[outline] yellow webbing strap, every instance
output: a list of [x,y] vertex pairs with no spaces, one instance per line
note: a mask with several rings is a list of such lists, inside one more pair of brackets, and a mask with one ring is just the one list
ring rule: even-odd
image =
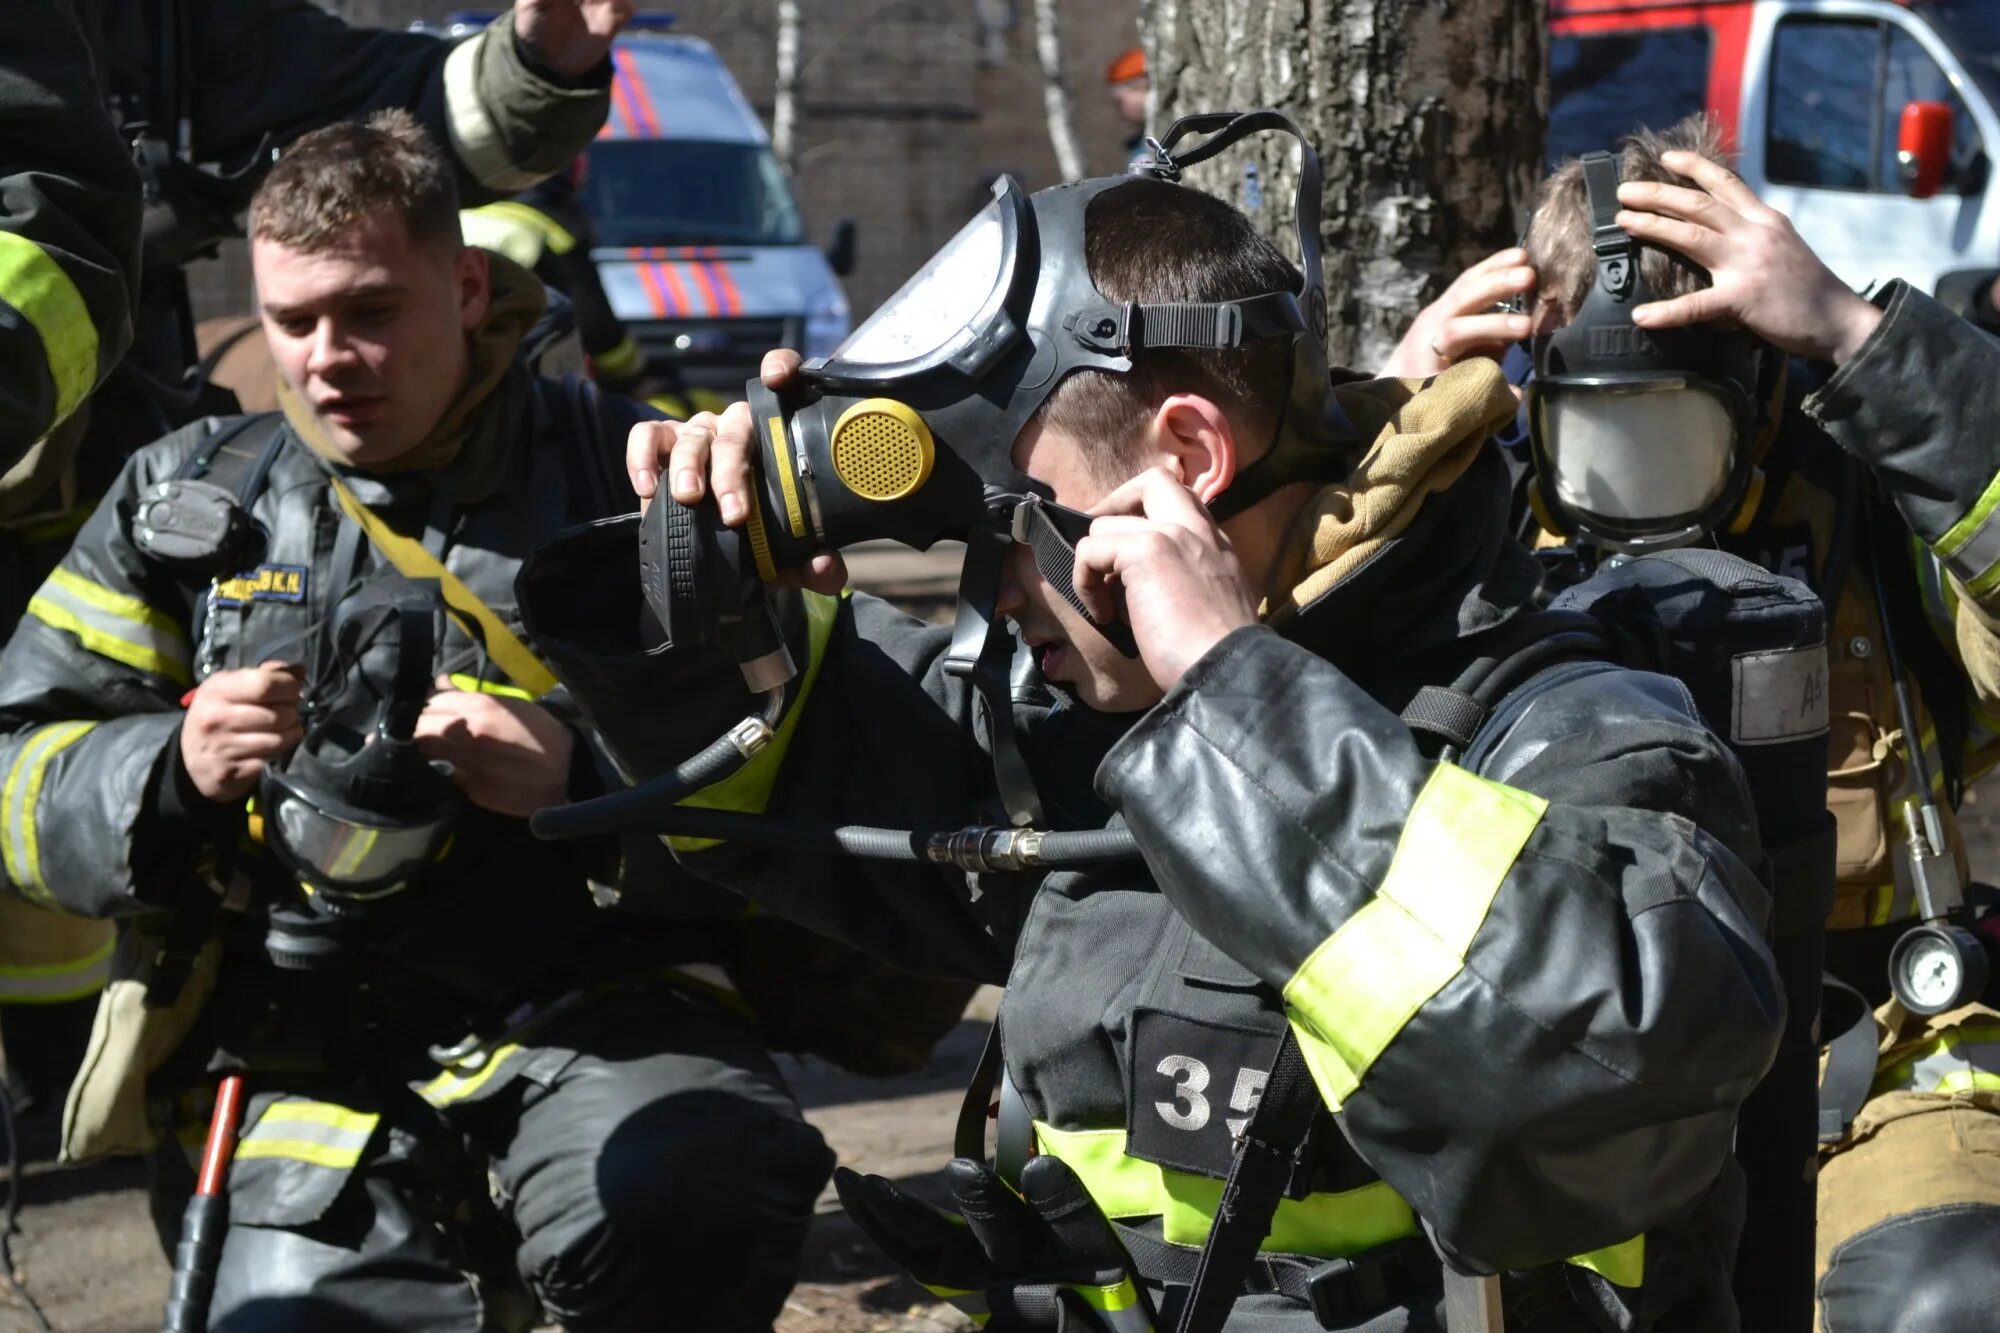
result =
[[486,651],[497,665],[518,685],[536,699],[558,687],[557,677],[499,617],[420,543],[398,533],[358,499],[338,475],[327,474],[342,509],[357,524],[383,557],[407,577],[438,580],[448,607],[460,620],[474,622],[482,632]]

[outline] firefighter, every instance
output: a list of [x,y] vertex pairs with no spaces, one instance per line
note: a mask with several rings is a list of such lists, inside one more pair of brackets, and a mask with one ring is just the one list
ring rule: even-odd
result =
[[[309,128],[385,106],[409,106],[451,154],[461,188],[476,198],[512,192],[565,165],[589,142],[609,107],[609,42],[632,9],[631,0],[525,0],[476,37],[455,46],[431,36],[350,27],[314,6],[289,0],[33,0],[36,11],[15,16],[6,62],[53,61],[53,76],[15,75],[0,85],[0,116],[52,160],[35,173],[8,177],[8,200],[36,200],[31,228],[63,228],[49,254],[72,285],[42,280],[36,256],[22,250],[14,282],[33,282],[29,306],[14,305],[48,354],[46,366],[0,396],[0,555],[0,635],[11,628],[131,451],[181,424],[235,405],[189,372],[198,361],[183,266],[238,232],[236,220],[276,149]],[[45,1096],[60,1086],[103,970],[109,939],[101,924],[68,923],[0,898],[0,1009],[27,1002],[37,1009],[11,1015],[12,1045]],[[134,212],[143,201],[142,252],[133,253]],[[45,364],[37,353],[7,360],[8,370]],[[9,337],[30,336],[16,318]]]
[[[1006,1328],[1172,1328],[1231,1170],[1234,1137],[1278,1078],[1272,1050],[1294,1042],[1314,1123],[1233,1299],[1232,1329],[1437,1328],[1445,1280],[1432,1241],[1457,1272],[1508,1272],[1524,1308],[1576,1327],[1728,1328],[1727,1266],[1741,1203],[1729,1149],[1736,1108],[1772,1058],[1782,1008],[1758,933],[1757,839],[1739,768],[1678,692],[1605,663],[1540,695],[1478,768],[1435,762],[1397,716],[1423,684],[1444,684],[1523,624],[1538,575],[1506,531],[1500,462],[1482,443],[1514,405],[1496,369],[1471,365],[1424,384],[1327,378],[1314,222],[1302,212],[1303,275],[1233,207],[1165,179],[1125,177],[1000,196],[819,369],[767,357],[788,449],[775,450],[766,408],[636,428],[627,466],[652,505],[704,503],[777,550],[789,526],[858,521],[812,433],[831,428],[840,479],[879,496],[926,483],[894,464],[934,440],[937,495],[1012,496],[1002,510],[962,512],[975,579],[1008,523],[995,601],[1031,654],[976,705],[959,686],[981,597],[968,581],[958,637],[840,588],[840,558],[825,550],[780,571],[816,590],[782,602],[800,672],[770,745],[700,803],[754,812],[725,843],[680,842],[684,862],[797,919],[900,960],[1003,980],[997,1169],[966,1156],[949,1167],[950,1216],[876,1179],[836,1173],[848,1211],[933,1292]],[[524,611],[581,703],[637,777],[663,772],[754,705],[725,656],[690,645],[632,655],[629,606],[577,603],[605,574],[581,543],[552,548],[524,578]],[[924,862],[866,861],[867,890],[828,891],[832,838],[1004,822],[1003,807],[1052,830],[1095,830],[1117,815],[1145,859],[1051,870],[931,839]],[[1079,861],[1122,833],[1075,833]],[[768,490],[758,474],[791,461],[814,460]],[[907,442],[864,467],[866,439]],[[847,442],[830,422],[878,414]]]
[[[2000,350],[1940,305],[1898,281],[1866,300],[1851,291],[1728,168],[1716,133],[1696,117],[1661,132],[1638,132],[1621,149],[1618,225],[1645,244],[1643,268],[1653,299],[1630,316],[1644,330],[1697,327],[1718,343],[1740,325],[1792,357],[1786,382],[1765,385],[1777,407],[1723,473],[1740,467],[1747,484],[1681,539],[1714,544],[1811,583],[1828,602],[1832,735],[1828,802],[1836,823],[1835,893],[1826,916],[1828,969],[1841,988],[1828,991],[1823,1036],[1860,1035],[1859,1076],[1831,1057],[1823,1074],[1814,1268],[1821,1328],[1970,1330],[1987,1326],[2000,1229],[2000,1124],[1989,1095],[2000,1083],[2000,1016],[1978,990],[1925,1014],[1892,997],[1890,958],[1923,917],[1912,837],[1924,824],[1917,773],[1930,775],[1947,873],[1967,884],[1970,868],[1952,809],[1960,790],[2000,758],[2000,637],[1992,588],[2000,557],[1984,524],[2000,488],[1991,387],[2000,371]],[[1404,373],[1427,374],[1535,331],[1543,339],[1578,312],[1596,265],[1579,170],[1572,162],[1544,185],[1525,246],[1480,264],[1412,325],[1393,361]],[[1690,420],[1642,410],[1617,437],[1632,440],[1624,465],[1603,456],[1554,461],[1547,422],[1531,419],[1516,462],[1537,502],[1515,510],[1527,528],[1574,527],[1551,480],[1594,473],[1599,507],[1617,497],[1639,507],[1712,471]],[[1495,299],[1535,292],[1532,311],[1494,311]],[[1909,727],[1897,703],[1898,675],[1910,701]],[[1672,484],[1650,471],[1671,458]]]
[[194,424],[135,454],[41,589],[0,661],[8,822],[0,840],[8,888],[32,901],[120,922],[120,953],[63,1130],[70,1158],[149,1149],[158,1217],[171,1217],[192,1182],[183,1143],[219,1070],[244,1074],[249,1092],[212,1315],[219,1328],[526,1328],[534,1306],[507,1298],[523,1287],[568,1329],[766,1329],[781,1306],[830,1153],[799,1113],[728,976],[730,903],[687,906],[692,884],[654,879],[660,920],[599,910],[620,895],[618,848],[537,844],[524,819],[534,808],[617,781],[518,628],[511,590],[520,555],[542,534],[619,509],[617,459],[631,405],[526,373],[516,351],[542,306],[539,283],[514,265],[461,244],[452,168],[404,111],[304,135],[261,185],[248,214],[260,310],[282,374],[282,413]]

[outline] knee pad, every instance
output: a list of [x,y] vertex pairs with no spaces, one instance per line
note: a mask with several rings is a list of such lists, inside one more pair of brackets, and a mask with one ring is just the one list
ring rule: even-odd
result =
[[2000,1207],[1981,1203],[1937,1207],[1892,1217],[1850,1238],[1834,1251],[1819,1285],[1823,1333],[1981,1333],[1994,1327],[1994,1277],[2000,1270]]

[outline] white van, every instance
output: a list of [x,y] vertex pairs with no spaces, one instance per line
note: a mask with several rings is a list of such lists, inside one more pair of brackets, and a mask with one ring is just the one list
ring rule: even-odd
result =
[[1635,125],[1661,127],[1704,107],[1729,131],[1741,174],[1762,199],[1789,215],[1803,237],[1844,280],[1860,288],[1895,276],[1954,301],[2000,266],[2000,179],[1993,166],[2000,149],[2000,0],[1706,0],[1699,4],[1656,0],[1550,0],[1550,161],[1604,147]]
[[[597,227],[594,257],[612,308],[644,348],[653,367],[674,374],[687,389],[715,389],[735,398],[770,348],[794,347],[808,357],[827,354],[850,332],[850,310],[837,276],[850,271],[854,253],[854,223],[839,221],[825,251],[809,242],[791,187],[772,152],[764,127],[712,46],[697,38],[670,31],[671,17],[640,14],[613,43],[612,109],[589,154],[578,197]],[[447,19],[450,31],[476,31],[492,16],[462,12]]]

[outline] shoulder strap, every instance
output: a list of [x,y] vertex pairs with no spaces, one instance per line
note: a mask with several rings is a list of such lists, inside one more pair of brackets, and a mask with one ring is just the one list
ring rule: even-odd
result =
[[206,480],[235,491],[239,502],[247,509],[260,493],[284,444],[284,414],[275,411],[242,417],[226,424],[216,420],[211,431],[173,474],[176,480]]

